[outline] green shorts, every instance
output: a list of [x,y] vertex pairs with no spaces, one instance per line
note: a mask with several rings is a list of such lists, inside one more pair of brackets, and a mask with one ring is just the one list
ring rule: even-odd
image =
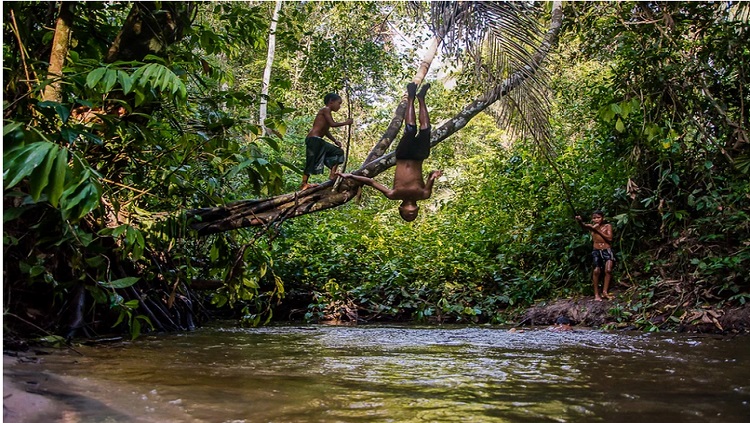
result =
[[345,154],[343,149],[325,141],[319,137],[307,137],[305,141],[306,147],[306,163],[304,173],[308,175],[323,173],[323,166],[330,168],[336,165],[343,163]]

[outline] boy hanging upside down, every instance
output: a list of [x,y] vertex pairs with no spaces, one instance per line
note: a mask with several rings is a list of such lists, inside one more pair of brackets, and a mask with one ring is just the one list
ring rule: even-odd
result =
[[[338,165],[344,162],[344,151],[341,147],[341,142],[335,139],[330,132],[330,128],[350,125],[354,122],[351,117],[341,123],[333,120],[332,113],[340,110],[342,99],[338,94],[330,93],[324,97],[325,107],[321,108],[314,119],[313,125],[305,140],[306,148],[306,163],[300,190],[304,190],[318,185],[308,183],[310,174],[322,174],[324,165],[331,169],[329,178],[333,180]],[[332,145],[324,140],[323,136],[327,137],[337,145]]]
[[[402,200],[399,210],[401,217],[406,221],[413,221],[418,215],[419,207],[416,202],[431,197],[434,181],[442,175],[442,169],[430,172],[427,181],[423,182],[422,167],[423,161],[429,157],[431,129],[428,110],[425,104],[425,95],[431,84],[424,84],[419,92],[415,83],[408,83],[407,88],[407,106],[405,114],[405,130],[396,150],[396,167],[392,189],[385,186],[370,178],[358,175],[337,173],[343,178],[353,179],[376,189],[383,193],[386,198],[393,200]],[[419,130],[416,125],[416,116],[414,104],[415,97],[419,104]]]

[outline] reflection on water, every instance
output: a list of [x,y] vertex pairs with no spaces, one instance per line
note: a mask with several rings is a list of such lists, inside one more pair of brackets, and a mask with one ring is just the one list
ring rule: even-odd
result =
[[79,348],[85,355],[61,354],[45,359],[44,367],[68,383],[66,389],[101,403],[102,407],[76,410],[78,422],[154,421],[197,422],[568,422],[595,421],[618,422],[746,422],[750,413],[750,337],[725,338],[668,334],[610,333],[595,331],[556,332],[544,329],[518,332],[488,327],[373,327],[286,326],[246,329],[214,327],[177,335],[150,336],[115,347]]

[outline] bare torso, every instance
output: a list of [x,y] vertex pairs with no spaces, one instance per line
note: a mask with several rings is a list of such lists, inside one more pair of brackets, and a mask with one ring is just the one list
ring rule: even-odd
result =
[[317,137],[322,138],[325,136],[327,136],[331,127],[330,123],[332,120],[331,110],[327,107],[323,107],[325,108],[320,109],[315,118],[312,127],[307,136],[310,137]]
[[[605,238],[596,231],[591,231],[592,235],[593,245],[594,249],[606,249],[611,248],[611,243],[607,242]],[[602,225],[593,225],[598,231],[602,233],[611,237],[612,230],[610,224],[604,224]]]
[[396,166],[394,181],[392,192],[392,199],[407,200],[422,200],[430,197],[426,189],[422,174],[422,161],[412,160],[398,160]]

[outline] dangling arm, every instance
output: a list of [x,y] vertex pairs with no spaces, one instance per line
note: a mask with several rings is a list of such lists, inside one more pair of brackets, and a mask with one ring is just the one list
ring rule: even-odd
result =
[[383,185],[371,178],[359,175],[356,175],[348,173],[337,173],[337,177],[338,176],[345,179],[352,179],[357,181],[361,183],[372,187],[383,193],[385,197],[390,199],[394,199],[394,190],[387,187]]

